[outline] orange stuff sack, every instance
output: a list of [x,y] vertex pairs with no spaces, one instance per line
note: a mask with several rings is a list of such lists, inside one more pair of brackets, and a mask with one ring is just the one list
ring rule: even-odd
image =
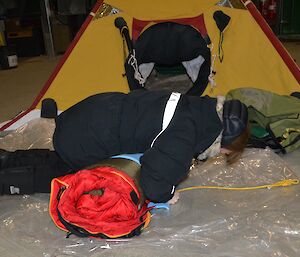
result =
[[147,227],[150,221],[150,213],[146,203],[139,205],[141,196],[132,178],[124,172],[113,167],[105,166],[90,169],[81,170],[74,174],[69,174],[52,180],[51,188],[49,212],[55,224],[61,229],[68,232],[67,237],[72,234],[81,237],[120,238],[129,238],[140,234],[143,228]]

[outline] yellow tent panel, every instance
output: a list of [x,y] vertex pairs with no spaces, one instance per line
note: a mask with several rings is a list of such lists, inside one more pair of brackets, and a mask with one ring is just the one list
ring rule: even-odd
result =
[[[212,68],[216,73],[214,77],[217,86],[208,85],[204,94],[215,96],[219,94],[226,94],[229,90],[239,87],[254,87],[272,91],[279,94],[289,94],[295,91],[299,91],[300,70],[278,41],[256,9],[251,1],[240,0],[248,9],[239,9],[217,6],[218,0],[188,0],[184,1],[174,0],[154,1],[134,0],[127,1],[121,0],[109,0],[105,3],[99,0],[59,64],[32,105],[27,111],[40,108],[42,99],[53,98],[57,102],[59,110],[64,110],[79,101],[90,95],[102,92],[113,91],[129,92],[129,87],[125,75],[124,64],[125,59],[124,44],[120,32],[114,25],[115,18],[121,16],[126,20],[130,33],[132,32],[133,18],[144,21],[152,21],[182,18],[192,18],[203,14],[207,32],[212,42],[209,46],[212,54]],[[223,47],[224,59],[222,63],[218,59],[219,32],[212,14],[217,10],[221,10],[232,18],[224,33]],[[114,12],[107,16],[106,10],[120,10],[119,14]]]
[[[208,0],[204,1],[190,0],[184,3],[177,1],[139,1],[135,0],[127,1],[111,0],[106,2],[122,11],[120,13],[97,19],[93,18],[57,74],[46,92],[41,99],[48,98],[53,98],[57,101],[59,109],[63,110],[87,96],[97,93],[111,91],[117,91],[128,92],[129,88],[124,73],[124,47],[119,31],[114,25],[114,18],[121,16],[125,19],[131,31],[133,18],[144,20],[154,20],[195,17],[202,13],[204,14],[205,24],[212,43],[210,47],[212,51],[213,68],[216,72],[215,79],[217,86],[213,90],[210,84],[204,93],[214,96],[220,94],[225,94],[228,90],[239,87],[255,87],[273,91],[283,95],[299,90],[299,84],[267,37],[248,10],[221,7],[214,5],[216,1]],[[212,14],[217,10],[221,10],[232,18],[224,34],[223,48],[224,52],[224,60],[221,64],[218,58],[214,58],[218,51],[219,32]]]
[[[62,67],[43,98],[54,98],[58,104],[59,109],[63,110],[87,96],[97,93],[111,91],[117,91],[128,92],[127,78],[123,76],[124,72],[124,57],[123,46],[119,30],[114,27],[114,23],[115,15],[107,17],[93,20],[85,31],[83,35]],[[127,20],[129,27],[131,19],[125,14],[121,15]]]
[[299,84],[267,37],[257,24],[251,15],[248,10],[244,10],[228,8],[222,8],[215,6],[207,11],[204,15],[208,33],[213,43],[212,55],[217,54],[218,48],[219,32],[212,17],[214,12],[221,9],[225,13],[231,17],[230,23],[224,34],[223,51],[224,49],[224,59],[222,63],[216,59],[214,67],[216,73],[215,77],[217,86],[213,91],[208,87],[205,93],[212,95],[225,94],[231,89],[242,87],[253,87],[273,91],[279,94],[289,94],[300,89]]

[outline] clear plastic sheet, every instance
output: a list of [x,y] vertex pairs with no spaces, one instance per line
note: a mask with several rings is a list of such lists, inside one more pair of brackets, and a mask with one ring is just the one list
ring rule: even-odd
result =
[[[126,239],[107,240],[71,237],[65,239],[65,232],[58,230],[52,222],[48,213],[49,194],[39,194],[31,196],[5,196],[0,198],[1,207],[0,211],[1,219],[0,230],[0,256],[20,256],[24,257],[41,256],[45,257],[86,256],[90,257],[103,256],[107,257],[114,256],[164,256],[247,257],[251,256],[268,257],[300,257],[300,185],[269,189],[261,189],[250,191],[228,191],[216,189],[198,189],[180,193],[180,199],[177,204],[171,206],[169,211],[165,210],[155,210],[149,227],[138,237]],[[269,150],[250,149],[246,151],[242,160],[238,163],[230,167],[226,166],[223,158],[219,157],[198,165],[192,170],[188,179],[181,184],[180,188],[199,185],[236,186],[255,186],[265,184],[271,184],[283,179],[287,179],[296,177],[281,158]]]
[[0,139],[0,149],[4,149],[8,151],[12,151],[24,149],[53,149],[52,138],[55,127],[55,119],[40,118],[36,118],[26,123],[15,130],[1,132]]

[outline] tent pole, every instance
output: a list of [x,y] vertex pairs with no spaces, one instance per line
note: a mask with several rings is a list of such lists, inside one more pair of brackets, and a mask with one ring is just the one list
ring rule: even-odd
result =
[[51,19],[51,12],[50,7],[49,0],[42,0],[40,1],[41,13],[41,19],[43,35],[46,53],[49,59],[50,58],[54,58],[56,54],[55,53],[53,38],[52,31],[51,22],[50,17]]

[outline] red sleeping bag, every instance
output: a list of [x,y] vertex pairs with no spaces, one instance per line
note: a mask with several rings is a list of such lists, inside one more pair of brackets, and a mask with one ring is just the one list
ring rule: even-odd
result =
[[112,167],[105,166],[91,169],[81,170],[76,173],[53,179],[51,184],[50,205],[49,211],[53,221],[61,229],[68,232],[68,235],[73,234],[82,237],[88,236],[106,238],[132,237],[141,233],[142,229],[148,226],[151,216],[149,210],[145,202],[139,209],[140,194],[132,178],[124,172]]

